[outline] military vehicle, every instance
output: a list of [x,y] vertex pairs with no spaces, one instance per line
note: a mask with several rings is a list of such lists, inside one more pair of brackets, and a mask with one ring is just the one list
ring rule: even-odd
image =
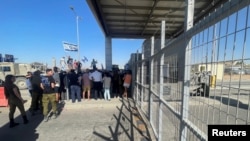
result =
[[15,84],[20,88],[18,89],[25,89],[27,88],[26,83],[26,76],[28,71],[33,71],[32,68],[31,64],[22,63],[6,62],[0,62],[0,81],[5,81],[5,76],[9,74],[15,75],[16,76],[16,80]]

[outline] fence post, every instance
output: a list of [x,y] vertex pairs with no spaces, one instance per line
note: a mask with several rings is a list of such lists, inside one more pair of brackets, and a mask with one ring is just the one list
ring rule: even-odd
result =
[[[150,76],[149,89],[149,108],[148,106],[149,110],[149,120],[151,125],[153,124],[152,121],[152,99],[153,101],[152,96],[152,91],[151,93],[152,89],[154,72],[153,68],[154,70],[154,59],[150,57],[150,61],[149,59],[150,64],[150,68],[149,72]],[[151,38],[151,56],[153,56],[154,52],[154,41],[155,39],[153,35]]]
[[139,89],[138,84],[139,86],[138,82],[139,83],[138,79],[139,80],[138,76],[139,78],[138,72],[139,74],[138,69],[139,64],[138,66],[139,60],[139,52],[137,49],[136,60],[136,75],[137,73],[136,78],[137,76],[136,81],[137,81],[136,84],[137,82],[136,93],[137,93],[136,98],[137,103],[140,107],[141,109],[141,105],[139,105],[138,101]]
[[[190,37],[185,37],[186,47],[185,56],[184,75],[183,87],[182,102],[181,120],[180,131],[180,140],[183,141],[187,140],[187,128],[185,124],[185,120],[186,122],[188,118],[188,112],[189,104],[188,106],[189,96],[190,77],[190,73],[191,65],[190,67],[191,61],[191,39],[188,38]],[[189,30],[189,29],[193,27],[193,23],[194,9],[195,0],[185,0],[186,4],[185,21],[185,32]]]
[[[162,141],[162,110],[163,106],[162,102],[163,96],[163,89],[164,85],[163,87],[164,81],[163,72],[164,58],[164,54],[161,54],[160,63],[160,91],[159,100],[160,98],[159,103],[159,131],[158,135],[159,135],[158,141]],[[165,46],[165,21],[162,21],[161,26],[161,48],[162,50]]]

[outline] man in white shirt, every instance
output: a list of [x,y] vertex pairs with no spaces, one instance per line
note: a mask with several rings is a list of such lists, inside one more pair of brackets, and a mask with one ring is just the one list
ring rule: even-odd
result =
[[90,77],[90,81],[91,79],[93,83],[94,94],[96,101],[99,96],[101,100],[103,98],[102,91],[102,73],[97,70],[97,68],[94,68],[94,72],[91,73],[89,77]]
[[66,68],[65,69],[66,63],[65,57],[62,57],[60,60],[60,65],[62,71],[63,69],[63,72]]

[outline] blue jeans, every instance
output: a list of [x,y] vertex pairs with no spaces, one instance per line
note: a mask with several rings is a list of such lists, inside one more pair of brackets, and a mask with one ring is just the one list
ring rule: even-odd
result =
[[107,99],[110,100],[110,89],[109,88],[105,88],[104,93],[104,99],[107,100]]
[[75,85],[71,85],[70,88],[71,92],[71,96],[72,102],[75,102],[76,98],[76,95],[79,103],[81,100],[81,91],[80,93],[81,89],[80,91],[80,86]]

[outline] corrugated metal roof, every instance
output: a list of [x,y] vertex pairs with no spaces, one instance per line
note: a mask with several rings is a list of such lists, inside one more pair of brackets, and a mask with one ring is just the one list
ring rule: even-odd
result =
[[[140,39],[149,38],[152,36],[159,37],[161,32],[161,21],[164,20],[166,21],[166,38],[172,38],[177,36],[184,31],[185,11],[186,5],[185,0],[86,0],[93,13],[106,36],[114,38],[142,38]],[[202,18],[212,11],[217,7],[228,1],[229,0],[195,0],[194,22],[195,22]]]

